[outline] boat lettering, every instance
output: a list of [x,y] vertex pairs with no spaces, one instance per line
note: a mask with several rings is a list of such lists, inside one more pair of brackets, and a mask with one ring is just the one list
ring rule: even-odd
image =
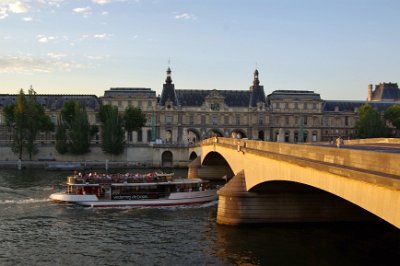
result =
[[112,199],[115,200],[134,200],[149,199],[148,195],[144,194],[137,194],[133,195],[112,195]]

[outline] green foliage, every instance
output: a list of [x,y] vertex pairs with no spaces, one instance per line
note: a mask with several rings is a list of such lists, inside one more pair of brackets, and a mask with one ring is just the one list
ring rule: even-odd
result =
[[97,133],[95,129],[97,127],[90,127],[86,111],[84,108],[81,108],[79,103],[75,101],[66,101],[60,115],[61,121],[58,126],[56,136],[56,148],[59,153],[63,154],[67,152],[70,152],[74,154],[84,154],[89,152],[90,141],[93,135]]
[[106,153],[117,155],[123,152],[124,136],[124,132],[122,128],[123,122],[122,116],[118,112],[117,108],[110,105],[103,105],[100,109],[99,113],[99,117],[103,125],[102,130],[102,150]]
[[80,108],[79,104],[76,104],[73,118],[71,121],[70,136],[69,134],[70,140],[70,146],[69,146],[71,153],[76,154],[83,154],[89,152],[90,140],[90,127],[85,109]]
[[376,110],[369,104],[365,104],[359,108],[359,119],[356,125],[356,130],[357,128],[359,138],[374,138],[385,137],[387,134],[387,128],[386,124],[382,121],[380,113]]
[[51,121],[49,116],[45,114],[44,108],[36,102],[36,93],[31,87],[27,96],[24,92],[22,88],[16,98],[16,103],[6,106],[3,110],[6,119],[6,123],[9,128],[12,129],[13,134],[11,147],[13,152],[17,154],[21,160],[24,148],[28,153],[31,160],[33,154],[37,153],[36,140],[38,132],[49,132],[54,130],[54,125]]
[[396,104],[391,106],[385,111],[384,116],[384,118],[388,121],[398,130],[400,129],[400,104]]
[[146,117],[145,115],[140,108],[138,108],[128,107],[124,112],[123,116],[124,122],[124,127],[127,132],[128,132],[128,137],[130,141],[132,137],[132,131],[136,131],[140,129],[145,125],[146,121]]
[[129,132],[134,131],[136,131],[140,129],[145,125],[146,121],[146,117],[145,115],[140,108],[138,108],[128,107],[124,112],[123,119],[124,117],[124,124],[125,130]]
[[56,146],[55,144],[56,149],[60,154],[64,154],[68,152],[68,145],[67,140],[66,127],[61,123],[59,123],[57,127],[56,134]]

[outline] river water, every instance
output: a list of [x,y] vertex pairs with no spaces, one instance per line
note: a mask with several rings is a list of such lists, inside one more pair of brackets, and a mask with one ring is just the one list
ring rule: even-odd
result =
[[145,208],[85,208],[67,204],[53,203],[47,197],[65,181],[68,172],[50,172],[42,170],[0,170],[0,265],[399,265],[400,255],[400,230],[384,222],[287,225],[283,224],[248,226],[225,226],[216,224],[217,202],[191,207]]

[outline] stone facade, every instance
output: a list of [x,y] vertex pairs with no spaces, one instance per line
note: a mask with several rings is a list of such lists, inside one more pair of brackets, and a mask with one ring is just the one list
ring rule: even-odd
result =
[[[339,135],[346,139],[356,136],[355,127],[358,116],[358,108],[368,101],[347,101],[323,100],[315,91],[297,90],[276,90],[267,95],[259,80],[259,71],[255,70],[252,83],[248,90],[198,90],[176,89],[171,77],[171,69],[167,68],[167,76],[161,94],[157,96],[155,91],[149,88],[112,88],[105,91],[102,97],[91,95],[37,95],[37,101],[42,104],[54,123],[57,124],[60,112],[66,100],[76,100],[87,109],[90,123],[102,127],[96,115],[101,104],[110,104],[117,107],[122,112],[129,106],[141,108],[147,119],[146,125],[140,130],[126,137],[126,150],[120,159],[129,161],[146,160],[160,166],[183,164],[189,159],[183,150],[188,145],[212,136],[235,137],[273,141],[300,143],[327,141],[334,139]],[[375,108],[382,112],[399,99],[397,84],[376,85],[375,92],[370,85],[368,100]],[[10,142],[11,133],[4,123],[4,115],[0,111],[0,144],[7,147]],[[48,146],[55,143],[55,133],[39,135],[38,142]],[[0,94],[0,110],[9,103],[15,102],[16,95]],[[147,150],[150,155],[146,158],[134,151],[134,147],[140,148],[141,154]],[[101,144],[100,133],[91,140],[93,145]],[[62,159],[55,150],[47,153],[58,159]],[[96,159],[110,159],[108,155],[101,156],[96,152]],[[390,93],[382,92],[390,89]],[[40,159],[37,154],[36,159]]]

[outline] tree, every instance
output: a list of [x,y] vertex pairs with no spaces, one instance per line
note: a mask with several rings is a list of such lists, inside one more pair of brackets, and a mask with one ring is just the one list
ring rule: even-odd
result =
[[369,104],[363,104],[359,109],[359,119],[356,124],[356,130],[357,128],[359,138],[372,138],[385,137],[387,134],[387,128],[386,124],[382,121],[380,113],[376,110]]
[[102,150],[106,153],[117,155],[123,152],[124,136],[124,132],[122,127],[123,125],[123,121],[122,117],[119,113],[117,107],[109,105],[102,105],[99,112],[99,117],[103,125],[102,129]]
[[11,148],[14,153],[18,154],[18,155],[21,160],[24,149],[28,152],[30,161],[32,159],[32,155],[37,152],[36,142],[37,134],[40,132],[49,132],[54,130],[54,125],[51,121],[49,116],[45,114],[44,108],[36,102],[36,93],[31,86],[27,97],[22,89],[20,91],[16,98],[16,102],[7,106],[3,110],[5,116],[7,125],[12,131],[12,141]]
[[67,130],[65,125],[59,121],[57,126],[56,135],[56,143],[55,147],[57,151],[61,154],[64,154],[68,152],[68,146],[66,130]]
[[397,131],[400,130],[400,104],[396,104],[391,106],[385,111],[384,116],[384,118],[392,124],[396,129],[396,134],[395,134],[397,137]]
[[128,139],[131,140],[132,138],[132,131],[136,131],[140,129],[145,125],[146,121],[146,117],[145,115],[140,108],[127,107],[129,108],[125,109],[123,117],[124,121],[124,127],[127,132],[128,132]]
[[90,141],[93,136],[97,131],[97,126],[90,126],[85,108],[82,108],[78,102],[74,101],[66,101],[60,115],[60,119],[56,133],[56,148],[59,153],[63,154],[67,152],[70,152],[74,154],[84,154],[89,152]]

